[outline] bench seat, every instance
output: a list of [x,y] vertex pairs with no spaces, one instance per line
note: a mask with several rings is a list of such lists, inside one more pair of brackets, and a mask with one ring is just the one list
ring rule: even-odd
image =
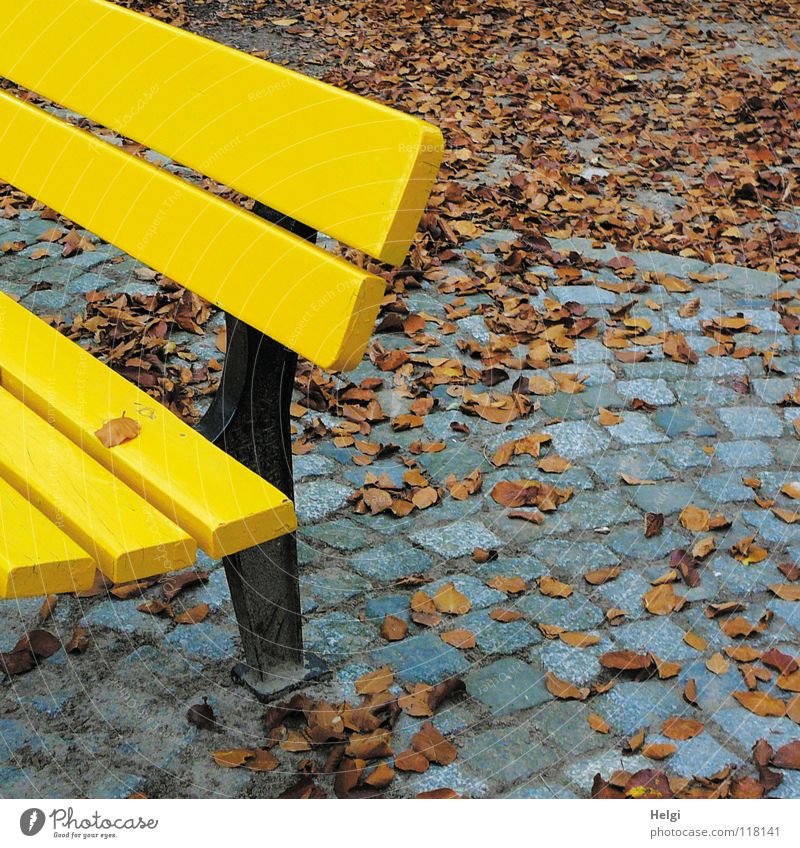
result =
[[[0,478],[22,495],[89,553],[112,582],[122,582],[182,568],[194,562],[196,545],[215,558],[230,555],[296,529],[293,503],[272,485],[221,450],[141,390],[9,298],[0,293],[0,325],[4,341],[0,353]],[[95,434],[103,423],[124,414],[140,423],[140,436],[124,444],[107,449]],[[59,591],[64,579],[54,564],[53,552],[46,548],[41,559],[41,579],[34,594]],[[8,577],[20,566],[2,559],[6,587],[0,582],[0,596],[19,596],[17,584]],[[13,523],[3,519],[9,555],[24,541],[13,539]],[[62,559],[82,563],[77,550]],[[29,533],[30,520],[20,533]]]

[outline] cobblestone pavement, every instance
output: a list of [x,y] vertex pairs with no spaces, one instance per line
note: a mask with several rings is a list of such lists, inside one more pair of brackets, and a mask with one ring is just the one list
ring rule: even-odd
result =
[[[776,566],[800,558],[800,524],[786,523],[758,505],[742,477],[759,477],[762,496],[791,511],[793,503],[779,490],[796,476],[798,441],[792,424],[800,409],[780,402],[796,389],[800,346],[773,309],[773,294],[791,287],[774,274],[649,252],[630,253],[636,282],[649,273],[714,278],[684,294],[651,285],[630,314],[650,321],[651,332],[680,331],[700,357],[694,365],[671,361],[655,346],[649,361],[624,364],[598,339],[578,339],[568,371],[587,375],[585,392],[540,397],[540,408],[504,427],[464,414],[443,385],[431,393],[441,402],[418,429],[394,433],[388,420],[373,427],[372,441],[398,444],[404,457],[413,441],[446,441],[446,450],[417,457],[434,484],[482,469],[483,490],[465,501],[451,499],[406,517],[357,515],[346,500],[370,472],[399,476],[405,467],[396,455],[359,469],[351,451],[324,440],[316,451],[295,459],[306,645],[326,658],[334,673],[307,692],[330,700],[355,699],[354,680],[387,663],[401,684],[463,676],[467,692],[441,706],[434,723],[457,744],[458,758],[451,765],[396,777],[388,793],[404,797],[444,785],[471,797],[586,797],[595,774],[653,766],[651,759],[620,753],[626,739],[643,726],[657,742],[665,718],[690,715],[704,722],[703,733],[678,745],[667,765],[670,774],[707,776],[748,759],[753,742],[766,737],[775,748],[800,737],[799,727],[786,717],[760,717],[742,708],[731,694],[746,687],[734,663],[721,675],[707,669],[709,656],[735,644],[704,611],[708,603],[741,600],[752,623],[771,609],[770,626],[745,641],[761,652],[773,646],[794,657],[800,653],[800,604],[777,598],[766,587],[784,580]],[[57,653],[28,674],[0,683],[0,797],[128,796],[273,797],[294,781],[300,756],[275,749],[282,766],[267,775],[216,766],[211,750],[261,745],[263,707],[230,682],[230,667],[241,651],[225,578],[219,564],[200,557],[211,579],[181,596],[183,606],[207,602],[212,612],[200,625],[183,626],[136,611],[141,600],[61,598],[47,626],[67,640],[79,622],[91,631],[91,645],[81,657]],[[0,220],[0,241],[27,241],[29,248],[0,260],[0,287],[41,315],[79,313],[89,290],[153,292],[155,284],[136,278],[137,263],[106,246],[71,259],[32,260],[37,236],[52,224],[25,212],[16,220]],[[489,495],[500,480],[544,477],[525,454],[498,469],[489,461],[498,444],[534,431],[552,435],[552,450],[573,463],[556,484],[574,487],[574,496],[539,525],[514,520]],[[724,513],[732,527],[714,533],[717,550],[703,562],[699,586],[678,588],[688,603],[667,617],[650,615],[641,597],[668,568],[671,551],[696,541],[677,519],[686,503]],[[412,588],[397,588],[397,578],[421,573],[433,579],[426,592],[452,580],[473,608],[456,623],[475,632],[478,646],[462,652],[441,641],[439,631],[411,624],[408,638],[389,644],[378,633],[386,613],[408,620]],[[556,699],[544,684],[547,671],[578,686],[612,679],[597,657],[614,648],[647,651],[682,665],[677,677],[641,682],[620,678],[611,689],[584,702]],[[585,305],[587,315],[601,317],[631,298],[591,284],[564,286],[547,263],[533,269],[552,285],[529,301],[542,308],[546,297]],[[712,357],[700,322],[737,313],[760,331],[738,333],[737,342],[775,353],[768,372],[761,357]],[[455,321],[455,333],[441,336],[434,354],[473,364],[458,342],[490,342],[479,294],[464,298],[470,313]],[[465,262],[492,264],[515,233],[506,230],[480,237],[444,266],[446,279],[466,278],[472,265]],[[41,600],[0,601],[0,649],[7,650],[36,622]],[[601,262],[602,272],[584,275],[614,283],[615,247],[554,238],[553,249]],[[350,379],[385,378],[380,404],[393,419],[411,404],[367,358]],[[410,311],[444,319],[450,297],[427,285],[404,296]],[[187,724],[185,711],[207,695],[224,729],[214,736]],[[584,649],[544,637],[539,624],[596,634],[601,641]],[[747,566],[728,553],[734,542],[752,534],[770,555]],[[529,588],[514,600],[485,584],[495,574],[524,577]],[[535,585],[544,574],[555,576],[575,589],[566,599],[545,597]],[[403,750],[421,722],[403,714],[394,730],[395,750]],[[596,588],[583,581],[586,571],[619,565],[619,577]],[[786,771],[774,797],[799,797],[798,772]],[[663,533],[645,539],[642,529],[646,511],[665,515]],[[202,357],[213,353],[213,332],[200,338],[179,338]],[[379,336],[383,348],[411,348],[409,338],[400,333]],[[519,620],[503,624],[489,616],[498,605],[521,612]],[[599,407],[621,412],[623,423],[604,427],[597,422]],[[498,550],[498,560],[478,566],[471,556],[476,547]],[[590,712],[606,719],[607,735],[589,729]],[[681,696],[689,679],[697,682],[697,707]],[[701,651],[683,640],[690,630],[708,643]],[[681,317],[679,308],[700,297],[697,314]],[[606,615],[613,608],[627,611],[621,624],[612,625]],[[503,176],[502,161],[487,169],[487,182]],[[620,473],[656,484],[626,485]],[[631,410],[635,397],[655,407]],[[52,287],[31,291],[42,280]]]

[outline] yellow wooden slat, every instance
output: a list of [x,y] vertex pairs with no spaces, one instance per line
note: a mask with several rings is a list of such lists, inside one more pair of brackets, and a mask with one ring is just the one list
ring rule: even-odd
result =
[[442,133],[429,123],[100,0],[16,0],[6,3],[0,23],[0,74],[121,132],[386,262],[400,265],[414,235],[442,157]]
[[194,562],[196,551],[195,541],[53,427],[5,390],[0,389],[0,475],[93,557],[103,572],[114,582],[128,581],[186,567]]
[[[219,449],[138,388],[0,292],[0,385],[42,416],[192,536],[209,555],[221,558],[297,529],[293,503],[276,488]],[[141,432],[137,439],[107,450],[93,433],[106,421],[124,414],[140,422]]]
[[53,593],[72,592],[88,588],[92,583],[96,565],[89,555],[0,477],[0,598],[21,598]]
[[230,203],[224,201],[47,114],[0,91],[0,178],[31,194],[127,252],[323,367],[334,369],[352,368],[360,361],[373,328],[384,289],[383,281]]

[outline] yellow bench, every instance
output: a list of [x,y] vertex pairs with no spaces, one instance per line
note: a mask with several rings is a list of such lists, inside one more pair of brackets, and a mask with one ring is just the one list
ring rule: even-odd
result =
[[[87,588],[97,568],[116,583],[190,566],[198,548],[223,559],[247,659],[238,676],[266,698],[309,673],[303,651],[293,503],[289,410],[297,353],[332,371],[356,367],[370,338],[384,289],[382,280],[314,245],[318,230],[391,265],[399,265],[407,253],[439,167],[443,145],[440,131],[423,121],[100,0],[18,0],[0,23],[0,75],[257,200],[253,214],[0,90],[0,177],[226,311],[229,347],[219,391],[197,431],[3,294],[0,301],[0,597],[13,598]],[[109,449],[94,435],[104,422],[124,414],[139,423],[140,435]]]

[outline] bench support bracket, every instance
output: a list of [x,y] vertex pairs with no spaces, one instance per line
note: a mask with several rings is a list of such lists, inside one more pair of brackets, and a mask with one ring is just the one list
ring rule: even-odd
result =
[[[296,354],[235,318],[227,316],[228,339],[225,366],[216,398],[197,429],[243,464],[267,480],[288,497],[294,499],[289,411],[297,362]],[[327,671],[323,660],[304,651],[303,645],[296,535],[288,534],[223,559],[246,659],[232,670],[234,680],[250,689],[260,700],[270,701]],[[257,203],[255,213],[313,242],[316,232]]]

